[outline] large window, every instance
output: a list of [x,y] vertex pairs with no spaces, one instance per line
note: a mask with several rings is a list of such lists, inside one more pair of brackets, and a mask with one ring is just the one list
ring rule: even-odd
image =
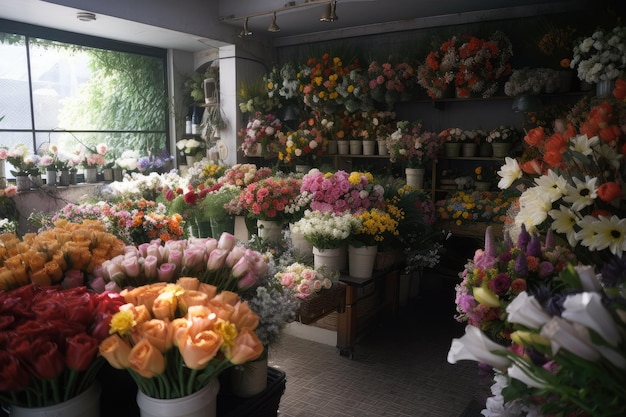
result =
[[0,119],[0,144],[9,147],[19,143],[26,144],[34,154],[42,153],[53,143],[65,154],[85,153],[102,143],[108,146],[107,159],[114,161],[125,150],[135,150],[142,156],[161,153],[168,145],[168,103],[166,87],[166,50],[134,45],[0,20]]

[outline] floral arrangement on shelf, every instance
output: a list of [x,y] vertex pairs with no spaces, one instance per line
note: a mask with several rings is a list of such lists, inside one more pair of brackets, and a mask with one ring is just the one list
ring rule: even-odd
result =
[[460,313],[458,319],[469,322],[464,336],[453,340],[448,356],[449,363],[465,360],[479,361],[495,368],[491,397],[487,399],[485,415],[573,415],[618,416],[626,413],[626,403],[614,399],[624,397],[626,358],[624,347],[624,282],[622,274],[613,269],[598,275],[592,266],[570,264],[574,255],[566,248],[558,248],[549,233],[544,242],[522,229],[516,245],[509,240],[497,245],[488,228],[485,238],[485,250],[478,250],[463,275],[463,283],[457,287],[457,307]]
[[279,135],[281,146],[278,152],[278,159],[287,164],[298,164],[311,165],[314,159],[324,155],[327,144],[327,139],[325,139],[321,132],[316,129],[303,128],[296,131],[288,132],[283,135]]
[[579,79],[589,83],[595,83],[605,80],[612,80],[625,77],[626,61],[624,57],[624,51],[626,48],[626,27],[622,26],[616,26],[612,30],[598,29],[591,36],[579,39],[575,43],[573,50],[573,58],[570,64],[571,68],[576,70]]
[[560,86],[560,76],[557,70],[546,68],[525,68],[513,70],[509,79],[504,86],[504,91],[507,96],[515,97],[527,94],[534,95],[538,95],[544,93],[550,94],[558,90]]
[[226,172],[231,166],[212,163],[208,163],[203,167],[202,174],[202,180],[205,185],[212,185],[218,182],[218,181]]
[[436,160],[441,147],[441,143],[437,134],[432,132],[423,131],[421,122],[397,121],[396,126],[397,130],[393,132],[386,141],[386,145],[389,153],[390,162],[403,161],[409,168],[424,168],[428,162]]
[[539,40],[538,43],[538,48],[543,54],[551,59],[551,68],[556,69],[569,69],[572,56],[572,47],[576,30],[574,27],[568,25],[563,27],[550,26]]
[[31,283],[42,286],[62,283],[65,287],[70,281],[76,286],[84,285],[84,274],[90,274],[106,260],[122,254],[124,249],[124,242],[112,234],[107,232],[101,222],[85,220],[80,224],[57,220],[51,229],[44,230],[37,234],[29,233],[20,238],[12,234],[3,235],[0,251],[0,291],[26,285]]
[[388,212],[374,207],[373,209],[360,211],[355,214],[356,223],[349,239],[349,244],[355,247],[370,246],[377,246],[385,240],[399,235],[398,226],[398,221]]
[[331,211],[325,212],[314,210],[306,210],[303,217],[293,225],[293,232],[301,233],[308,242],[318,249],[335,249],[346,243],[356,225],[356,221],[354,217],[350,212],[336,213]]
[[180,277],[175,284],[156,283],[121,292],[127,303],[122,306],[111,322],[111,335],[100,344],[99,349],[101,355],[115,368],[128,370],[141,392],[152,398],[167,399],[184,397],[198,391],[231,366],[243,364],[259,357],[264,351],[263,345],[254,332],[259,320],[246,301],[242,301],[237,294],[226,292],[216,293],[216,287],[202,284],[198,279],[191,277]]
[[485,139],[487,143],[515,143],[521,139],[521,134],[519,130],[514,127],[501,125],[489,131]]
[[263,78],[259,78],[251,82],[242,83],[238,95],[239,108],[242,113],[247,114],[253,114],[257,112],[265,114],[275,111],[281,107],[280,97],[275,95],[271,97],[268,94],[267,87]]
[[124,150],[117,161],[117,164],[119,168],[129,171],[136,171],[138,168],[138,161],[141,156],[139,152],[135,150]]
[[444,93],[452,86],[455,79],[455,73],[458,65],[457,44],[458,40],[456,37],[452,37],[441,44],[436,50],[429,52],[424,62],[418,66],[417,73],[417,83],[426,90],[429,97],[433,99],[439,99],[444,97]]
[[369,94],[368,81],[366,76],[362,69],[358,68],[359,69],[352,69],[347,76],[343,78],[341,84],[336,88],[343,100],[343,108],[347,113],[366,112],[373,111],[374,107],[374,103]]
[[457,127],[458,128],[447,128],[441,131],[438,135],[439,139],[442,144],[449,143],[453,143],[464,142],[469,138],[466,131],[462,129]]
[[46,150],[46,151],[41,154],[37,164],[43,170],[48,170],[55,171],[69,169],[69,156],[59,152],[58,146],[51,144]]
[[286,63],[281,68],[273,67],[269,73],[265,74],[263,78],[267,91],[267,95],[271,98],[278,97],[282,100],[294,100],[301,97],[300,88],[300,81],[298,78],[298,69],[291,63]]
[[475,222],[481,222],[504,223],[507,217],[507,212],[514,202],[516,197],[506,197],[497,192],[481,191],[466,192],[462,191],[458,191],[453,195],[444,200],[437,201],[436,203],[438,220],[454,222],[458,226]]
[[406,95],[415,83],[415,70],[408,62],[395,62],[391,59],[381,64],[376,60],[371,61],[367,70],[369,79],[368,84],[370,96],[376,101],[380,103],[385,103],[390,106],[392,106],[401,99],[402,95]]
[[479,96],[485,98],[492,96],[498,88],[498,80],[510,74],[511,68],[509,61],[513,54],[511,42],[503,32],[497,30],[487,39],[480,38],[473,36],[463,37],[462,43],[458,46],[458,67],[455,77],[455,85],[457,89],[457,96],[462,97]]
[[[0,188],[0,219],[4,221],[3,226],[0,230],[6,230],[12,226],[16,228],[19,218],[19,213],[14,199],[13,198],[17,193],[17,187],[14,185],[9,185],[5,188]],[[12,232],[16,232],[13,228]]]
[[268,177],[246,187],[239,196],[238,205],[243,211],[247,212],[250,217],[261,220],[280,221],[286,220],[285,209],[293,202],[300,192],[301,180],[294,178]]
[[1,364],[0,403],[26,408],[48,407],[74,398],[87,390],[94,384],[103,360],[98,354],[98,344],[108,336],[108,328],[113,316],[124,302],[117,294],[96,294],[81,286],[67,289],[60,286],[42,286],[30,284],[15,289],[0,292],[0,303],[4,324],[0,332]]
[[[315,108],[320,108],[326,105],[335,105],[344,103],[344,98],[337,89],[342,84],[344,77],[348,77],[351,71],[360,67],[358,60],[355,59],[346,65],[344,65],[344,60],[337,56],[332,56],[328,53],[324,53],[319,59],[315,57],[310,58],[303,67],[300,72],[300,78],[303,89],[304,101],[307,106]],[[355,88],[348,86],[345,90],[349,92]]]
[[201,156],[204,149],[204,142],[197,140],[194,138],[190,138],[186,139],[182,139],[176,142],[176,148],[187,156],[197,156],[199,153]]
[[271,168],[265,167],[258,168],[253,164],[236,164],[225,171],[224,175],[218,179],[219,183],[234,185],[240,188],[244,188],[250,184],[261,181],[261,180],[269,177],[273,174]]
[[174,159],[169,153],[165,147],[157,154],[152,154],[148,156],[144,156],[139,158],[137,162],[137,169],[141,172],[161,172],[165,170],[171,169],[171,165]]
[[[245,129],[240,130],[239,136],[244,139],[241,146],[242,150],[246,156],[264,156],[271,150],[269,145],[274,141],[277,141],[278,135],[282,129],[282,122],[274,115],[270,113],[264,114],[257,112],[250,119]],[[272,155],[276,152],[270,152]]]
[[528,230],[546,232],[550,229],[568,242],[582,262],[598,265],[620,258],[625,247],[622,239],[624,211],[622,206],[623,186],[621,176],[624,138],[621,128],[625,122],[624,102],[604,100],[591,107],[585,118],[577,128],[571,124],[551,134],[540,127],[529,131],[524,140],[526,145],[537,151],[535,163],[538,172],[525,177],[518,161],[511,158],[507,159],[499,174],[502,178],[499,184],[500,188],[515,188],[520,184],[526,185],[520,196],[520,209],[514,219],[517,226],[525,225]]
[[487,166],[479,165],[474,167],[472,171],[472,177],[475,182],[487,182],[491,184],[495,184],[497,176],[496,172],[496,168],[492,166]]
[[330,289],[338,279],[338,273],[335,272],[329,273],[322,269],[316,269],[301,263],[297,262],[289,265],[281,271],[276,273],[275,277],[280,284],[291,291],[296,298],[301,299],[305,299],[313,297],[322,291]]
[[31,155],[28,148],[25,144],[19,143],[14,145],[6,151],[5,159],[14,169],[9,171],[16,177],[19,176],[27,176],[31,174],[37,174],[39,171],[37,167],[39,158],[37,155]]
[[178,276],[193,276],[198,278],[202,283],[213,286],[219,291],[241,292],[259,285],[266,277],[269,267],[262,254],[237,244],[236,237],[224,232],[219,238],[191,238],[175,241],[155,241],[137,246],[126,246],[126,256],[112,258],[103,262],[102,267],[96,271],[90,285],[98,291],[111,291],[118,292],[127,287],[133,287],[160,282],[174,282]]
[[103,143],[100,143],[95,146],[95,149],[87,149],[88,153],[84,155],[84,158],[81,163],[84,168],[99,168],[103,167],[106,163],[105,155],[106,155],[108,149],[107,145]]
[[115,181],[103,187],[101,191],[102,198],[112,202],[119,202],[129,200],[139,200],[144,199],[154,201],[165,190],[170,188],[174,189],[181,188],[187,184],[192,182],[190,177],[181,178],[177,173],[171,171],[160,174],[156,172],[145,173],[133,172],[126,172],[122,181]]
[[380,208],[384,202],[384,188],[378,184],[374,184],[374,179],[371,173],[354,172],[348,173],[342,170],[331,173],[323,173],[317,169],[313,169],[303,177],[300,192],[308,192],[311,196],[311,209],[316,211],[329,212],[340,214],[346,211],[355,212],[361,209]]

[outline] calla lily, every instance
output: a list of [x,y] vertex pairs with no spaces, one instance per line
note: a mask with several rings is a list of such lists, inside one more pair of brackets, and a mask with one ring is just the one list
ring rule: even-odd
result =
[[600,357],[600,353],[594,347],[591,342],[588,334],[583,329],[577,328],[571,323],[561,317],[555,316],[547,323],[543,327],[540,332],[541,336],[549,340],[552,348],[552,352],[555,356],[561,348],[562,348],[588,361],[597,361]]
[[482,287],[477,287],[473,288],[473,295],[477,302],[488,307],[494,307],[492,308],[500,307],[500,303],[499,298],[494,292],[484,286],[480,286]]
[[607,310],[602,303],[601,297],[598,293],[592,292],[586,292],[568,296],[564,302],[565,311],[562,313],[562,317],[570,321],[581,324],[593,330],[612,346],[617,346],[622,339],[615,322]]
[[529,387],[538,388],[545,388],[547,384],[545,380],[539,379],[534,373],[532,377],[529,375],[521,368],[515,364],[507,369],[507,373],[510,377],[518,380],[524,383]]
[[574,268],[577,273],[580,280],[582,286],[585,291],[600,291],[602,287],[593,266],[585,265],[574,266]]
[[506,308],[508,315],[508,321],[512,323],[520,324],[526,327],[535,329],[539,328],[550,320],[550,316],[546,313],[534,296],[530,296],[523,290]]
[[506,348],[492,341],[479,329],[473,326],[467,326],[465,329],[465,335],[459,339],[453,339],[447,358],[449,363],[454,364],[460,360],[472,360],[485,363],[499,369],[503,369],[509,366],[511,362],[508,358],[492,353],[493,351],[506,350]]

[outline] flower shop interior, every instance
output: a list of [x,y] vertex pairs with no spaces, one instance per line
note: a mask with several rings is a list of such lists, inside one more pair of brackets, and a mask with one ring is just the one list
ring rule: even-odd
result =
[[0,416],[204,417],[265,416],[305,417],[420,416],[428,417],[626,416],[626,200],[623,184],[626,144],[626,9],[620,0],[449,0],[438,2],[399,0],[193,0],[187,1],[4,0],[0,6],[0,258]]

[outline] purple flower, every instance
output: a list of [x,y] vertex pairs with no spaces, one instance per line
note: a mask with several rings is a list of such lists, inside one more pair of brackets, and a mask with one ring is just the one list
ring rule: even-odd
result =
[[529,242],[531,237],[530,235],[527,231],[524,224],[522,224],[521,229],[521,231],[518,237],[517,247],[521,249],[525,249],[527,246]]
[[510,277],[505,273],[500,273],[492,280],[488,284],[491,290],[495,292],[498,295],[502,295],[506,293],[510,287],[511,281]]
[[540,263],[539,268],[539,275],[542,279],[543,278],[550,276],[553,272],[554,271],[554,267],[551,262],[545,261],[544,261]]
[[533,234],[528,245],[526,249],[527,255],[536,257],[540,257],[542,252],[541,249],[541,243],[537,234]]
[[626,256],[622,255],[621,257],[614,256],[602,266],[601,272],[602,274],[601,279],[604,285],[609,288],[615,288],[626,281]]
[[521,252],[517,257],[515,261],[515,272],[521,277],[526,277],[528,274],[528,267],[525,253]]

